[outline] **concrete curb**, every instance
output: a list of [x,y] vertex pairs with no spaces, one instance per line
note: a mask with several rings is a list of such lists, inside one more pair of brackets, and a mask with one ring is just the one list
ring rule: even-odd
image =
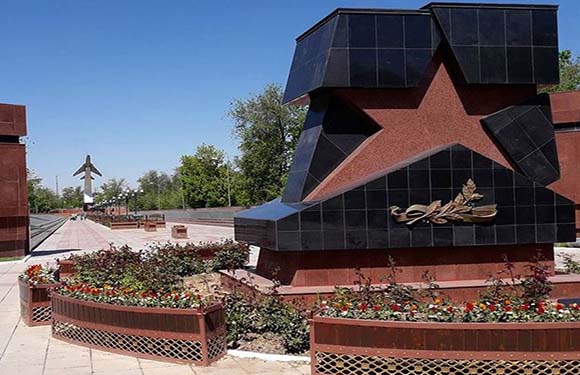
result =
[[260,359],[265,361],[274,362],[305,362],[310,363],[310,357],[306,356],[283,355],[277,354],[272,354],[256,352],[245,351],[237,350],[228,350],[227,353],[229,355],[240,358],[249,358]]

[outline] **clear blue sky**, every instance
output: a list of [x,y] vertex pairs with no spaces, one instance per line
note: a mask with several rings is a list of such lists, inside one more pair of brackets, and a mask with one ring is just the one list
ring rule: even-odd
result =
[[[60,187],[81,185],[72,175],[89,152],[106,178],[125,177],[132,185],[141,174],[150,169],[170,171],[178,164],[181,155],[193,153],[197,145],[205,142],[224,149],[232,156],[238,151],[231,133],[231,122],[226,115],[231,99],[257,92],[269,81],[285,85],[295,44],[294,38],[337,7],[417,8],[428,2],[412,0],[383,1],[359,0],[342,1],[320,0],[70,0],[3,0],[1,8],[0,102],[26,105],[28,118],[28,164],[44,181],[47,186],[54,187],[55,175],[59,175]],[[559,16],[560,48],[580,53],[580,2],[576,0],[561,0]],[[97,179],[98,186],[105,179]]]

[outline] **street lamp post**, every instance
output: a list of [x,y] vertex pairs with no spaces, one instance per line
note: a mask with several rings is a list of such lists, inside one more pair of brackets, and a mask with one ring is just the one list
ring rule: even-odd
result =
[[116,199],[117,205],[117,215],[121,216],[120,215],[121,213],[121,209],[122,197],[124,195],[120,194],[119,193]]

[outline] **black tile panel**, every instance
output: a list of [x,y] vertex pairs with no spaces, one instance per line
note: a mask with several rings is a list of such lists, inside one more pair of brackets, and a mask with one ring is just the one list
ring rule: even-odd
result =
[[531,23],[532,19],[530,10],[517,10],[514,9],[505,11],[506,29],[506,41],[508,46],[531,46],[532,42]]
[[533,45],[538,46],[551,46],[556,47],[558,46],[557,21],[557,14],[555,10],[532,10],[532,20],[533,30],[532,28]]
[[533,57],[534,71],[536,79],[535,82],[539,84],[548,84],[559,83],[559,65],[554,63],[558,61],[559,52],[557,47],[533,47]]
[[345,243],[345,231],[323,231],[323,248],[326,250],[340,250],[346,248]]
[[451,8],[451,34],[450,43],[453,45],[475,45],[479,44],[478,27],[478,10],[474,8]]
[[341,100],[334,97],[321,96],[312,100],[304,125],[304,129],[301,133],[290,170],[287,184],[282,198],[282,202],[299,202],[311,192],[353,151],[366,139],[381,128],[369,119],[361,115]]
[[422,48],[431,49],[431,17],[420,15],[408,15],[404,16],[405,44],[405,48]]
[[481,46],[505,46],[505,11],[501,9],[480,9],[479,11],[479,42]]
[[365,48],[359,49],[349,49],[349,61],[350,65],[349,69],[350,81],[350,85],[354,87],[372,88],[377,86],[377,49]]
[[503,47],[485,47],[481,46],[479,51],[481,60],[481,83],[505,83],[509,80],[507,78],[506,55],[506,49]]
[[508,82],[516,84],[523,84],[533,82],[533,66],[532,47],[507,47],[507,64]]
[[298,38],[283,101],[291,101],[322,87],[363,87],[367,88],[416,87],[424,77],[434,52],[443,40],[450,46],[455,59],[459,64],[465,82],[469,84],[493,84],[497,83],[522,84],[554,84],[559,82],[558,65],[558,37],[556,8],[512,7],[501,6],[449,4],[428,7],[424,10],[414,12],[406,11],[385,12],[380,10],[368,11],[338,10],[314,28]]
[[376,16],[376,24],[377,48],[404,48],[405,39],[404,34],[404,17],[397,15],[391,15],[384,14]]
[[554,129],[553,125],[539,105],[523,105],[509,107],[497,113],[482,119],[482,123],[488,132],[501,146],[511,159],[527,177],[543,185],[547,185],[559,179],[560,175]]
[[424,76],[432,59],[433,53],[441,41],[439,30],[435,26],[430,13],[426,11],[391,13],[350,12],[342,9],[315,30],[302,37],[298,40],[284,96],[285,103],[293,100],[322,87],[404,88],[417,86]]
[[377,53],[378,71],[378,85],[382,87],[400,87],[405,85],[406,79],[405,56],[405,49],[399,48],[395,48],[391,49],[379,49]]
[[[235,222],[236,239],[249,242],[256,245],[283,251],[329,249],[374,249],[442,246],[481,246],[499,244],[548,243],[573,241],[575,236],[575,203],[559,195],[526,177],[461,146],[451,146],[443,152],[435,152],[421,160],[414,160],[398,170],[390,170],[380,177],[362,181],[360,186],[318,203],[300,204],[289,204],[278,201],[240,213]],[[395,205],[404,210],[413,204],[428,204],[436,199],[445,205],[461,192],[461,187],[470,176],[474,178],[478,193],[484,196],[476,205],[497,204],[498,213],[495,219],[488,223],[464,223],[450,222],[441,226],[423,221],[411,226],[395,222],[388,208]],[[437,187],[437,181],[443,181],[445,186],[450,177],[453,183],[446,188]],[[428,185],[424,182],[427,177]]]
[[538,8],[522,6],[516,8],[497,5],[438,4],[426,7],[433,10],[434,16],[461,69],[466,83],[473,84],[498,83],[521,84],[554,84],[559,82],[557,48],[558,44],[556,8]]

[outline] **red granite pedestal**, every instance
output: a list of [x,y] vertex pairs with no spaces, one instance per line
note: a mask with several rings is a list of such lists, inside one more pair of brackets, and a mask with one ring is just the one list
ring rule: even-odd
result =
[[26,126],[25,107],[16,105],[0,104],[0,257],[24,256],[28,250],[29,212],[28,206],[27,185],[26,156],[25,145],[20,144],[19,137],[26,135]]
[[[353,288],[357,287],[357,269],[370,278],[374,286],[379,289],[385,286],[386,276],[392,273],[388,261],[390,255],[397,263],[396,281],[417,288],[424,286],[422,276],[426,270],[434,277],[442,292],[449,298],[457,302],[462,302],[475,299],[481,291],[489,285],[487,281],[490,275],[509,278],[507,274],[498,274],[499,271],[505,270],[504,255],[509,254],[508,260],[514,264],[514,274],[525,274],[530,272],[526,268],[540,251],[544,260],[554,272],[554,254],[552,245],[524,245],[426,248],[400,249],[374,250],[315,251],[288,251],[284,252],[261,249],[257,269],[250,272],[246,270],[222,271],[222,282],[227,289],[250,293],[256,290],[265,294],[271,293],[274,287],[277,294],[285,300],[292,301],[315,302],[319,297],[333,294],[336,286]],[[554,286],[552,298],[557,299],[580,295],[580,275],[554,275],[551,279]],[[285,267],[275,267],[281,264]],[[281,285],[276,287],[278,281]]]

